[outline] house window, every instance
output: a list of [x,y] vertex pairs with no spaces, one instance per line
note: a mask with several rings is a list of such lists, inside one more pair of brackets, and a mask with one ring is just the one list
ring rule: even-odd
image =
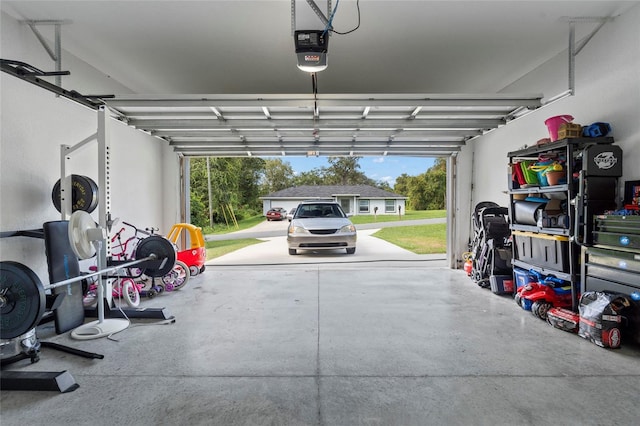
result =
[[395,200],[391,199],[387,199],[386,201],[385,199],[385,213],[394,213],[395,211]]
[[369,213],[370,209],[370,201],[361,199],[360,201],[359,199],[359,213]]

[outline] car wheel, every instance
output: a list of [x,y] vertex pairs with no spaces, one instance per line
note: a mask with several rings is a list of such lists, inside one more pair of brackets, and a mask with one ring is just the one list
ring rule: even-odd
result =
[[346,253],[349,254],[354,254],[356,250],[356,248],[354,247],[352,248],[346,248]]
[[297,250],[295,249],[288,249],[289,255],[295,255],[297,254]]

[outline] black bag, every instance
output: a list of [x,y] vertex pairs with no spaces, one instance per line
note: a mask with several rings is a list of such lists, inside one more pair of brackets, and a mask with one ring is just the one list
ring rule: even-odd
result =
[[582,337],[591,341],[600,347],[616,348],[620,347],[622,340],[622,332],[627,324],[627,319],[625,315],[630,313],[632,309],[632,301],[626,296],[621,294],[604,292],[585,292],[581,297],[579,305],[580,320],[578,334]]

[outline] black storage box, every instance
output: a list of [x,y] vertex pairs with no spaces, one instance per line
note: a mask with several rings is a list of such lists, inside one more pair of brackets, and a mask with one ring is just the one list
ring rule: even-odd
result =
[[569,246],[569,240],[566,236],[543,234],[521,231],[513,231],[512,235],[516,259],[523,261],[536,266],[562,271],[568,269],[569,263],[569,258],[568,254]]

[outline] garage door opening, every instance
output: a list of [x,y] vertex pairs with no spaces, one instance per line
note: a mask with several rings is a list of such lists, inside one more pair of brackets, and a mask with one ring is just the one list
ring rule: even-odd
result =
[[[452,248],[455,241],[455,172],[457,155],[469,141],[507,123],[525,113],[541,106],[542,95],[498,94],[377,94],[265,94],[211,95],[130,95],[104,100],[110,109],[126,118],[128,125],[149,133],[169,143],[185,166],[191,157],[246,157],[251,158],[280,157],[289,158],[310,156],[327,157],[447,157],[447,246]],[[181,217],[186,220],[189,207],[187,197],[189,193],[183,169]],[[457,264],[456,254],[465,250],[448,250],[447,259],[449,266],[455,268]]]
[[[413,157],[372,157],[252,158],[189,157],[189,173],[189,216],[192,222],[204,228],[208,240],[225,241],[252,238],[270,239],[280,237],[282,247],[272,246],[264,251],[252,249],[251,262],[274,261],[272,250],[287,254],[286,237],[289,220],[285,213],[294,211],[298,204],[306,200],[321,199],[338,203],[357,227],[360,238],[359,247],[365,244],[373,230],[391,227],[402,227],[399,243],[409,259],[418,260],[414,253],[429,254],[431,258],[445,259],[449,238],[446,233],[453,228],[447,225],[448,195],[447,174],[449,158]],[[305,250],[302,261],[308,262],[318,258],[325,262],[331,255],[339,261],[347,261],[340,250],[322,253]],[[363,250],[370,258],[386,259],[385,252],[373,252],[375,243]],[[261,220],[256,227],[254,218],[246,219],[257,214]],[[401,261],[400,251],[396,251],[391,257]],[[241,226],[229,216],[237,213]],[[368,176],[385,177],[377,181]],[[234,170],[243,170],[242,174],[234,173]],[[247,182],[250,176],[255,178],[253,182]],[[254,208],[245,208],[252,203]]]

